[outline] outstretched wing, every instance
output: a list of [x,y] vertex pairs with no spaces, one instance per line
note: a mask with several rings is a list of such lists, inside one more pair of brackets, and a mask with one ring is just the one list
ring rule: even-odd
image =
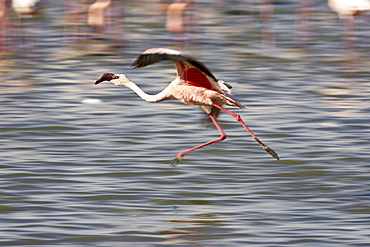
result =
[[135,68],[142,68],[149,65],[159,62],[168,60],[173,62],[177,70],[177,75],[185,84],[193,86],[201,87],[216,91],[223,92],[222,91],[215,77],[206,66],[189,56],[185,55],[178,51],[170,49],[164,48],[152,48],[143,52],[135,61],[132,66]]

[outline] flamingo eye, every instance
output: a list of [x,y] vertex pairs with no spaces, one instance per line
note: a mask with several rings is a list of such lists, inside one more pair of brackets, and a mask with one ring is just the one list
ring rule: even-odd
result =
[[120,77],[116,75],[115,78],[116,79],[118,79]]

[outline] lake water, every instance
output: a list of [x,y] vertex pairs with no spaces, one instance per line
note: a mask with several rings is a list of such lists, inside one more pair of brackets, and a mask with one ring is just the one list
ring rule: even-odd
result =
[[[11,24],[3,41],[0,68],[1,77],[0,170],[1,197],[0,246],[246,246],[370,246],[370,119],[369,84],[370,28],[366,23],[366,16],[357,20],[358,57],[348,61],[342,46],[342,28],[337,16],[322,2],[310,6],[311,15],[306,41],[295,38],[304,27],[299,25],[294,1],[282,1],[275,5],[275,18],[260,22],[257,3],[233,1],[204,2],[187,15],[194,16],[191,33],[174,36],[165,30],[165,5],[148,1],[125,1],[123,6],[118,2],[112,15],[123,16],[124,23],[117,21],[103,31],[102,38],[94,38],[92,29],[82,25],[72,25],[64,22],[64,5],[59,1],[50,1],[42,5],[42,11],[34,18],[19,20],[13,12],[9,18]],[[128,89],[106,83],[95,86],[94,82],[104,72],[125,73],[148,93],[158,93],[176,76],[172,63],[160,63],[141,70],[131,70],[130,66],[140,52],[152,47],[166,47],[180,50],[204,62],[217,77],[233,85],[233,95],[245,105],[247,109],[229,109],[239,114],[259,138],[278,153],[281,159],[277,161],[268,155],[230,115],[222,114],[219,119],[228,137],[225,141],[202,148],[186,156],[176,168],[170,164],[177,153],[220,136],[215,128],[201,129],[203,113],[199,107],[188,106],[174,100],[155,104],[146,103]],[[276,39],[261,40],[261,28],[270,38],[274,29]]]

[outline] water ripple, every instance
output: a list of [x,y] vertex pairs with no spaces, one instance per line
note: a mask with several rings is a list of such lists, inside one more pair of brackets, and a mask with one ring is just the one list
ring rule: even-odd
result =
[[[305,46],[292,41],[292,35],[295,4],[290,1],[276,4],[275,23],[277,41],[272,48],[261,45],[257,5],[220,4],[211,7],[206,3],[199,4],[203,23],[188,43],[175,42],[163,28],[165,7],[159,3],[154,6],[126,1],[124,6],[118,4],[114,10],[125,10],[125,40],[121,43],[109,38],[95,39],[86,35],[91,31],[81,27],[86,39],[73,43],[68,35],[73,28],[63,26],[61,18],[65,6],[56,0],[44,4],[40,18],[24,24],[30,39],[16,40],[19,34],[6,38],[0,69],[2,76],[0,107],[1,111],[0,135],[1,235],[0,243],[4,246],[79,245],[104,246],[201,246],[332,246],[337,245],[368,246],[369,218],[369,119],[368,44],[359,44],[358,73],[344,73],[345,62],[341,54],[342,42],[336,16],[323,5],[314,6],[317,27],[314,39]],[[143,101],[128,89],[105,84],[93,85],[96,78],[103,72],[125,73],[148,92],[155,93],[163,89],[175,76],[171,63],[163,63],[140,70],[131,70],[130,66],[136,55],[147,48],[164,46],[182,50],[204,61],[217,77],[233,84],[234,95],[246,105],[246,109],[233,109],[264,142],[279,153],[282,161],[273,160],[234,119],[225,113],[219,117],[228,139],[186,155],[178,167],[171,167],[171,161],[177,153],[218,137],[216,128],[201,128],[202,110],[173,101],[150,104]],[[366,36],[364,24],[358,32],[360,41]],[[31,34],[37,34],[39,38],[33,40]]]

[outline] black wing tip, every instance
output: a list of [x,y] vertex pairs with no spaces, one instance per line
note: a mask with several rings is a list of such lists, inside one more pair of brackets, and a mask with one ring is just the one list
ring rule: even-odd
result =
[[140,54],[131,66],[134,69],[138,69],[143,68],[149,65],[162,61],[167,60],[171,60],[164,56],[166,56],[166,54],[154,53],[142,53],[144,54]]
[[181,52],[176,50],[165,48],[152,48],[148,49],[138,56],[137,58],[131,66],[134,69],[138,69],[143,68],[149,65],[163,61],[182,62],[186,61],[196,67],[208,76],[215,80],[217,80],[216,78],[204,64],[198,61],[192,57]]
[[132,69],[138,69],[142,68],[138,63],[134,62],[131,66]]

